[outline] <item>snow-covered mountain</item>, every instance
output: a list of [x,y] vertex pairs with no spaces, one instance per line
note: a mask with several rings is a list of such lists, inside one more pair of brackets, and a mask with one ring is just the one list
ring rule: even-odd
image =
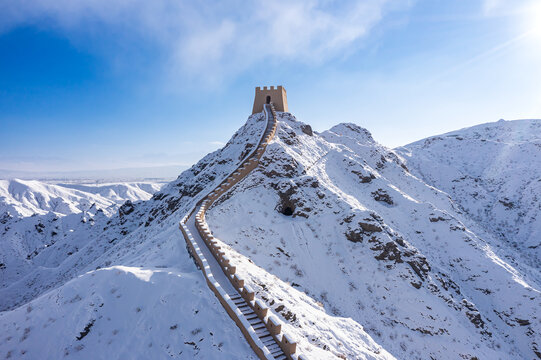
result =
[[66,183],[52,184],[39,181],[13,179],[11,180],[0,180],[0,215],[7,212],[14,216],[22,217],[37,214],[43,215],[52,212],[58,215],[65,215],[79,213],[89,209],[93,204],[109,216],[116,212],[119,206],[127,200],[134,201],[151,199],[149,198],[165,184],[157,182],[136,182],[89,184]]
[[515,250],[509,260],[519,259],[518,263],[525,262],[538,270],[541,265],[541,120],[530,120],[508,121],[501,120],[494,123],[484,124],[428,138],[403,147],[396,150],[407,160],[408,168],[427,183],[449,194],[460,207],[464,211],[496,239],[502,241],[491,244],[496,247],[504,246]]
[[[206,218],[215,236],[227,244],[224,250],[240,265],[237,270],[297,340],[301,352],[311,359],[458,359],[526,359],[541,357],[539,267],[513,256],[518,252],[483,222],[466,211],[462,200],[455,200],[453,193],[426,180],[412,161],[416,153],[409,147],[395,152],[376,143],[368,131],[353,124],[341,124],[319,134],[287,113],[280,113],[276,138],[268,145],[259,167],[211,207]],[[223,149],[209,154],[147,201],[128,201],[110,218],[96,207],[61,217],[52,213],[20,218],[5,215],[0,220],[0,275],[2,279],[0,290],[0,356],[15,358],[56,358],[154,358],[255,359],[255,355],[208,287],[186,249],[177,221],[207,192],[214,188],[254,147],[264,126],[262,114],[256,114],[237,132]]]
[[[464,214],[448,195],[427,184],[409,172],[405,163],[392,151],[376,143],[366,130],[352,124],[340,124],[321,134],[312,134],[307,127],[288,114],[282,114],[277,140],[268,147],[263,160],[264,164],[234,189],[231,195],[209,210],[208,221],[211,229],[245,260],[247,269],[252,262],[321,302],[330,314],[351,318],[363,326],[374,339],[388,351],[399,358],[464,358],[517,359],[533,357],[540,343],[538,315],[540,308],[538,269],[525,266],[518,269],[505,259],[513,250],[493,247],[493,235]],[[275,288],[262,289],[258,285],[266,274],[252,269],[244,274],[259,291],[266,292],[269,299],[288,299],[287,294]],[[302,326],[297,320],[304,311],[296,302],[286,302],[279,312],[292,314],[290,323],[293,328]],[[344,349],[345,356],[355,356]]]
[[257,359],[251,349],[212,293],[206,288],[204,279],[188,253],[178,227],[178,221],[200,196],[202,191],[208,190],[237,164],[240,158],[254,144],[263,125],[261,117],[254,116],[233,138],[225,148],[207,156],[147,201],[126,202],[111,219],[95,208],[82,213],[57,216],[52,213],[21,218],[5,216],[0,220],[0,270],[2,279],[0,290],[0,355],[9,358],[49,358],[71,357],[90,359],[158,358]]

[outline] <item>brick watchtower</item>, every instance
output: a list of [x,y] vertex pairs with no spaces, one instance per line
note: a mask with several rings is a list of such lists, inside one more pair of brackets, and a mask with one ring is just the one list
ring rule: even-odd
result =
[[264,104],[268,104],[271,102],[275,105],[275,111],[288,112],[287,96],[286,91],[282,86],[278,86],[275,88],[274,86],[270,86],[270,90],[267,86],[264,86],[262,90],[259,86],[255,88],[255,96],[252,114],[258,113],[263,111]]

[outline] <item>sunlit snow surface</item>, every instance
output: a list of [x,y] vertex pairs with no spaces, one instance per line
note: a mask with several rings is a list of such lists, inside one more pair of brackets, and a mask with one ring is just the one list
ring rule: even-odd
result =
[[[366,130],[352,124],[341,124],[325,132],[311,136],[302,131],[304,125],[288,115],[282,115],[276,141],[268,147],[263,160],[265,164],[241,183],[230,197],[217,203],[208,213],[209,225],[216,235],[232,247],[230,252],[243,262],[240,271],[288,324],[287,331],[310,340],[312,328],[331,324],[334,329],[346,326],[331,323],[342,317],[351,319],[361,325],[376,342],[397,358],[440,359],[472,358],[489,359],[514,359],[533,358],[541,343],[539,318],[540,306],[539,268],[507,260],[515,254],[513,248],[492,246],[498,242],[492,233],[472,219],[445,193],[427,184],[408,171],[407,164],[392,151],[376,143]],[[277,281],[268,283],[269,272],[320,303],[333,318],[328,320],[309,313],[305,305],[291,296],[297,292]],[[354,358],[357,353],[338,332],[322,332],[322,337],[340,342],[332,351]],[[285,216],[279,210],[287,205],[294,208],[293,216]],[[539,150],[529,155],[538,156]],[[322,340],[315,337],[314,344]]]
[[503,246],[515,249],[512,257],[539,269],[541,264],[541,120],[520,120],[518,121],[501,121],[494,123],[484,124],[425,139],[398,149],[407,161],[408,166],[413,173],[428,183],[448,193],[462,209],[498,240],[491,245],[498,247]]
[[[241,273],[298,342],[300,350],[311,359],[396,359],[512,359],[535,358],[540,343],[539,267],[532,264],[536,258],[495,233],[490,223],[469,213],[466,200],[448,189],[439,190],[434,171],[421,171],[427,157],[411,147],[396,153],[376,143],[365,129],[352,124],[340,124],[323,133],[316,134],[289,114],[279,114],[278,136],[270,143],[259,167],[211,208],[206,219]],[[151,358],[204,359],[255,359],[254,353],[207,286],[187,252],[177,222],[204,194],[215,187],[250,152],[265,124],[260,114],[253,115],[223,149],[210,154],[147,200],[134,200],[107,213],[97,205],[53,214],[46,206],[39,215],[22,217],[0,213],[0,358],[146,359]],[[507,179],[514,179],[513,171],[530,176],[518,162],[511,162]],[[539,160],[535,145],[524,156],[532,164]],[[497,194],[511,198],[514,187],[502,186]],[[530,182],[532,197],[539,192],[539,183]],[[539,209],[532,206],[524,210],[538,217]]]
[[53,184],[40,181],[12,179],[13,180],[0,180],[0,214],[7,212],[14,216],[30,216],[34,214],[42,215],[52,212],[58,215],[65,215],[82,212],[94,205],[100,209],[109,216],[115,213],[120,205],[127,200],[134,201],[147,200],[164,185],[164,183],[154,182],[131,182],[92,184],[63,183]]

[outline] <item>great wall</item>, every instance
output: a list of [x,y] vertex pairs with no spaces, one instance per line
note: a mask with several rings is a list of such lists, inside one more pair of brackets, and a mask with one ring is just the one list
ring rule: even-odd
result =
[[[277,120],[275,107],[273,103],[269,101],[270,96],[263,106],[266,122],[266,126],[259,140],[258,146],[251,152],[231,174],[192,208],[180,222],[180,226],[183,236],[192,255],[202,271],[209,287],[214,293],[226,311],[240,329],[251,347],[260,359],[297,360],[307,360],[306,355],[298,354],[296,342],[289,336],[283,332],[281,322],[261,300],[256,298],[254,292],[237,273],[237,267],[221,248],[220,243],[212,234],[205,220],[206,210],[217,200],[245,177],[259,165],[259,160],[265,151],[268,144],[274,137],[277,127]],[[257,87],[256,92],[256,102],[259,94]]]

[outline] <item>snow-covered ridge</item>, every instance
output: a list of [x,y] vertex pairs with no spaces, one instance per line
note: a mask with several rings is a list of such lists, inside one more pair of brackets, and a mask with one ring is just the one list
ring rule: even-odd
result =
[[0,218],[0,235],[2,250],[0,254],[0,334],[0,357],[22,358],[43,358],[43,353],[54,359],[71,355],[81,359],[142,358],[159,358],[256,359],[255,355],[212,293],[206,288],[205,281],[186,250],[186,245],[178,230],[178,222],[183,215],[235,168],[254,146],[253,141],[262,131],[261,114],[256,114],[234,135],[225,147],[208,155],[146,201],[126,202],[109,218],[94,207],[79,214],[56,216],[52,213],[20,218],[6,216]]
[[33,180],[25,180],[13,179],[11,180],[0,180],[0,214],[8,212],[13,216],[24,217],[36,214],[42,215],[52,212],[58,215],[64,215],[80,213],[88,209],[93,205],[102,210],[108,217],[117,212],[119,206],[128,200],[133,202],[141,200],[148,200],[165,184],[158,182],[135,182],[88,184],[78,184],[64,183],[54,184]]
[[398,153],[407,161],[407,165],[413,173],[429,184],[448,193],[458,205],[486,230],[494,235],[501,242],[492,244],[497,247],[503,246],[516,250],[512,258],[519,258],[537,270],[541,267],[541,120],[501,121],[483,124],[424,139],[397,149]]
[[[279,130],[261,160],[262,165],[209,210],[207,220],[215,235],[229,245],[227,257],[244,263],[237,268],[245,279],[273,310],[281,315],[287,329],[297,336],[310,338],[309,331],[325,322],[334,328],[333,335],[315,339],[314,343],[343,344],[329,348],[335,355],[344,357],[367,356],[372,339],[397,358],[420,359],[430,358],[447,359],[463,358],[518,359],[535,357],[541,341],[538,313],[541,308],[539,276],[536,270],[509,260],[512,249],[496,247],[492,234],[472,221],[447,194],[427,184],[409,172],[408,165],[393,151],[375,143],[368,131],[354,124],[340,124],[318,135],[289,114],[279,114]],[[351,318],[353,322],[364,327],[368,340],[358,347],[339,335],[353,327],[351,323],[336,323],[342,317]],[[309,311],[309,307],[296,297],[296,289],[322,303],[331,320]],[[292,285],[288,287],[268,280],[273,276]],[[364,331],[356,329],[360,338]]]
[[[310,344],[309,358],[412,359],[531,359],[540,354],[540,270],[522,262],[518,251],[497,239],[483,224],[464,211],[451,192],[441,190],[424,180],[408,156],[375,143],[368,131],[354,124],[341,124],[319,134],[289,114],[278,113],[279,126],[274,140],[268,145],[258,167],[209,208],[206,219],[215,236],[221,239],[227,257],[238,265],[237,272],[282,322],[284,331]],[[0,357],[16,358],[73,357],[84,359],[107,358],[132,358],[257,359],[214,295],[208,290],[203,277],[188,254],[184,240],[179,236],[178,221],[240,164],[252,150],[263,127],[261,114],[254,114],[223,148],[210,154],[152,196],[150,200],[124,203],[110,218],[94,207],[82,212],[60,216],[53,213],[19,218],[0,215],[0,334]],[[507,162],[511,169],[519,162]]]

